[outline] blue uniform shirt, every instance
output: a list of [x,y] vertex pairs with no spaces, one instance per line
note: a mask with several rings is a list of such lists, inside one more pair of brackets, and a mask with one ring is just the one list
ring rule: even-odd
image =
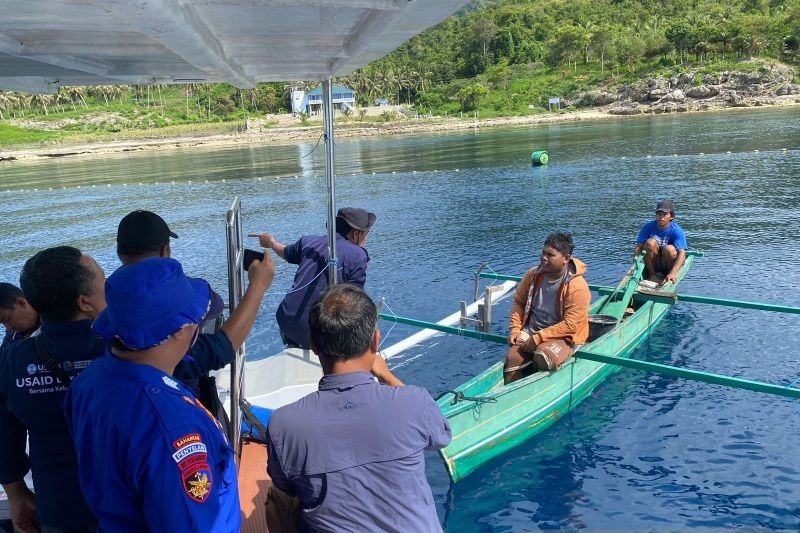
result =
[[214,333],[198,335],[197,341],[190,349],[188,354],[177,364],[172,376],[180,381],[196,395],[199,391],[199,379],[214,370],[219,370],[231,362],[235,354],[232,344],[226,333],[220,330]]
[[268,472],[274,484],[283,491],[298,496],[300,501],[301,529],[318,532],[385,531],[424,532],[441,531],[430,487],[425,476],[424,450],[437,450],[449,444],[451,437],[449,425],[437,405],[426,390],[415,386],[393,387],[378,384],[369,373],[356,372],[347,374],[323,376],[318,391],[271,413],[268,429]]
[[[81,493],[78,481],[75,450],[63,413],[63,403],[67,387],[53,373],[46,370],[38,360],[34,337],[14,344],[0,352],[0,483],[4,484],[20,480],[31,468],[36,494],[38,518],[43,525],[68,529],[92,527],[95,523],[95,519]],[[91,320],[77,321],[44,321],[40,335],[53,358],[74,378],[95,359],[103,356],[105,348],[101,340],[91,332]],[[29,436],[30,458],[25,453],[26,431]]]
[[666,245],[672,245],[679,250],[686,250],[688,247],[684,232],[680,226],[672,220],[665,230],[660,230],[656,221],[652,220],[644,225],[639,234],[637,240],[637,244],[644,244],[650,238],[655,239],[661,248]]
[[110,354],[91,365],[71,386],[65,404],[68,423],[74,437],[78,456],[80,483],[89,504],[98,517],[101,531],[119,532],[160,531],[191,532],[238,532],[241,524],[236,469],[232,450],[218,423],[184,386],[167,374],[153,367],[124,361]]
[[[285,246],[284,254],[285,260],[290,263],[299,265],[293,281],[292,291],[285,296],[276,313],[276,318],[282,332],[287,339],[304,348],[309,348],[309,333],[308,320],[310,309],[328,288],[327,262],[329,258],[327,236],[305,236],[292,245]],[[365,283],[369,256],[364,248],[353,243],[337,232],[336,243],[336,253],[339,263],[338,282],[351,283],[363,289]]]

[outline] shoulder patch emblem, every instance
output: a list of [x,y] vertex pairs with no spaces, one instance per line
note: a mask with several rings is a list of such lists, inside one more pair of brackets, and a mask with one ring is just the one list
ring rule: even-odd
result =
[[171,378],[167,376],[162,376],[162,380],[164,384],[175,390],[179,390],[179,387],[177,382]]
[[180,438],[173,442],[173,447],[177,450],[189,444],[196,443],[200,443],[202,440],[198,433],[191,433],[193,434],[188,434]]
[[201,442],[196,442],[198,443],[189,444],[179,449],[174,453],[172,455],[174,461],[180,465],[182,461],[193,455],[200,454],[207,455],[207,449],[205,444]]
[[193,501],[199,503],[203,503],[207,500],[212,488],[212,476],[211,471],[207,464],[202,464],[188,470],[182,472],[184,489],[188,497]]

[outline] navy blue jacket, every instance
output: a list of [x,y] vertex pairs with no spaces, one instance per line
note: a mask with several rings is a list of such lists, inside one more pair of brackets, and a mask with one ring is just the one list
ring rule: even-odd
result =
[[221,369],[231,362],[235,354],[233,347],[226,333],[220,330],[211,334],[200,334],[196,342],[190,349],[188,353],[178,364],[173,372],[173,376],[184,384],[196,395],[199,391],[199,379],[211,371]]
[[[0,483],[5,484],[21,480],[31,468],[36,493],[38,518],[43,525],[64,528],[91,528],[96,522],[79,488],[75,450],[63,413],[63,404],[67,386],[40,364],[35,346],[36,336],[13,344],[0,353]],[[103,356],[105,346],[92,332],[90,320],[76,321],[44,321],[40,334],[50,354],[72,378],[76,376],[94,360]],[[30,456],[25,452],[26,432],[29,436]]]
[[39,326],[37,326],[29,330],[22,332],[17,331],[13,329],[7,329],[3,339],[2,343],[0,343],[0,350],[4,349],[8,346],[23,340],[28,337],[32,334],[37,330]]
[[91,365],[72,385],[65,401],[66,415],[75,439],[79,462],[79,477],[87,499],[98,516],[101,530],[118,533],[147,531],[202,532],[235,532],[240,530],[240,511],[235,463],[232,450],[219,424],[184,386],[162,371],[151,366],[125,361],[109,354]]
[[[284,257],[287,262],[299,265],[290,291],[285,297],[277,310],[276,317],[282,333],[289,340],[303,348],[309,348],[309,331],[308,320],[310,309],[319,299],[328,287],[327,263],[328,259],[328,244],[326,236],[305,236],[292,245],[285,246]],[[366,272],[370,256],[364,248],[353,243],[337,233],[336,242],[336,253],[339,262],[338,281],[353,284],[363,289],[366,281]]]

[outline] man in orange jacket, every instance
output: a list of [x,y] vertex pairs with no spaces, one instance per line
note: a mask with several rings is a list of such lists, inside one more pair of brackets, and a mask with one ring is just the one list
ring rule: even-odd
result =
[[586,265],[572,255],[574,247],[571,235],[567,233],[552,233],[546,240],[540,256],[540,265],[529,270],[525,275],[516,289],[511,310],[508,342],[510,346],[506,356],[503,382],[507,384],[529,375],[537,370],[556,371],[574,352],[576,348],[587,341],[589,330],[588,314],[591,297],[590,290],[584,276]]

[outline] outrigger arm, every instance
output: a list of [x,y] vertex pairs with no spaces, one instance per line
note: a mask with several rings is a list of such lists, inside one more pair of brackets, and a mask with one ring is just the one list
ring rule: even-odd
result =
[[[639,360],[611,356],[589,352],[579,351],[574,356],[578,358],[651,372],[669,375],[685,379],[775,395],[796,399],[800,399],[800,388],[772,384],[732,377],[706,372],[693,370]],[[405,317],[380,313],[380,318],[385,320],[479,340],[493,342],[500,344],[507,344],[506,336],[468,329],[463,329]]]

